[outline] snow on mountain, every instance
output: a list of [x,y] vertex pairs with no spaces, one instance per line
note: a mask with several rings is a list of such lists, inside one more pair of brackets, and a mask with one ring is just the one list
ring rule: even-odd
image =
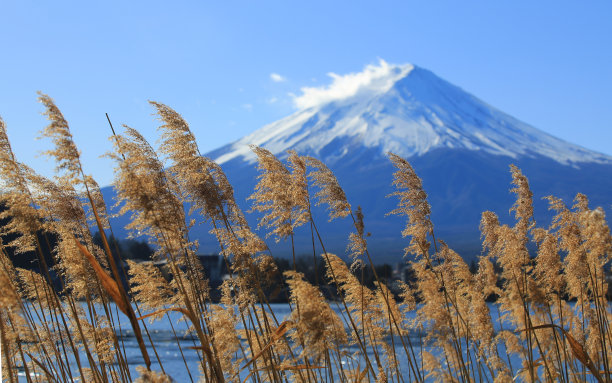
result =
[[545,157],[565,165],[577,166],[584,162],[612,164],[612,158],[563,141],[530,126],[500,111],[426,70],[413,65],[392,65],[381,60],[378,66],[370,65],[362,72],[342,76],[331,74],[333,83],[326,88],[302,88],[303,94],[294,100],[299,110],[290,116],[268,125],[211,154],[220,165],[238,157],[253,163],[254,157],[248,145],[262,146],[282,156],[290,148],[301,154],[313,155],[331,164],[351,153],[351,149],[359,146],[376,150],[382,154],[390,151],[404,157],[421,156],[435,149],[445,148],[478,151],[515,158],[524,157]]

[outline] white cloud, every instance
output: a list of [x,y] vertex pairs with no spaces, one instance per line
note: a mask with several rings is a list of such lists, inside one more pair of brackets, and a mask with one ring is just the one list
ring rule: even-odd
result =
[[246,103],[248,104],[244,104],[243,103],[242,108],[250,112],[251,111],[253,110],[253,106],[254,105]]
[[274,97],[269,98],[267,101],[269,104],[273,104],[277,102],[278,100],[278,98]]
[[286,81],[286,78],[283,76],[279,74],[275,73],[271,73],[270,75],[270,79],[275,82],[282,82]]
[[339,75],[331,72],[327,75],[332,78],[332,82],[329,86],[313,87],[305,87],[301,88],[302,95],[297,96],[292,94],[294,105],[298,108],[303,109],[319,105],[333,101],[345,99],[354,96],[358,93],[365,92],[383,92],[387,90],[400,78],[406,75],[414,67],[408,64],[400,66],[389,64],[381,59],[377,65],[367,65],[362,72]]

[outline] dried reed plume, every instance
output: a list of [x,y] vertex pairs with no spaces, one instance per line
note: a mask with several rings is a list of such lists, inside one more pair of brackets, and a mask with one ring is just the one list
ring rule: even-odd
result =
[[61,170],[66,172],[66,177],[70,182],[79,183],[82,170],[80,163],[80,153],[75,144],[67,122],[59,109],[51,98],[44,94],[39,92],[39,101],[44,105],[46,109],[44,113],[50,122],[41,133],[43,137],[48,137],[52,139],[54,145],[54,149],[45,151],[44,154],[55,158],[58,164],[57,171]]
[[[292,235],[295,227],[301,223],[302,211],[301,206],[297,205],[294,200],[292,191],[294,188],[290,171],[269,151],[259,147],[253,146],[252,149],[257,156],[258,160],[258,169],[260,172],[254,194],[248,198],[253,200],[253,204],[252,211],[256,211],[264,213],[259,222],[259,227],[272,228],[267,236],[275,236],[277,242]],[[297,214],[293,211],[298,207]]]
[[319,289],[305,281],[302,274],[292,271],[286,271],[285,275],[290,292],[290,298],[293,303],[300,308],[299,313],[295,310],[290,318],[295,324],[295,331],[293,335],[296,342],[303,342],[304,346],[300,358],[312,358],[315,363],[319,363],[329,350],[338,350],[348,342],[343,323],[340,318],[331,308],[322,295]]
[[307,174],[311,179],[314,186],[320,189],[314,194],[314,198],[317,200],[316,204],[317,206],[325,204],[329,212],[329,219],[330,221],[336,218],[343,218],[350,215],[351,207],[347,200],[344,190],[340,186],[336,177],[330,169],[318,159],[311,157],[305,157],[306,164],[313,169]]
[[398,190],[390,195],[399,197],[398,207],[388,214],[403,215],[407,217],[408,221],[402,233],[403,237],[410,237],[410,244],[406,249],[406,254],[421,254],[429,250],[430,244],[427,238],[433,233],[433,225],[430,219],[431,210],[427,199],[427,195],[423,189],[421,180],[416,174],[411,165],[404,159],[392,153],[389,153],[389,158],[397,170],[394,174],[394,179],[393,184]]
[[[164,320],[185,368],[185,379],[209,382],[409,382],[612,381],[612,333],[607,270],[612,259],[612,238],[603,209],[590,207],[586,196],[578,193],[572,206],[553,196],[547,198],[554,217],[549,227],[538,227],[534,219],[533,195],[527,178],[516,165],[510,167],[513,225],[501,224],[496,212],[483,212],[480,223],[483,250],[472,270],[461,256],[435,235],[430,206],[421,180],[408,161],[390,152],[397,208],[388,213],[407,217],[401,235],[409,241],[404,253],[411,277],[403,283],[381,279],[370,255],[362,208],[353,209],[333,172],[319,160],[289,151],[284,162],[266,148],[252,147],[258,161],[259,178],[251,198],[252,210],[260,214],[259,225],[278,241],[291,238],[294,269],[275,277],[279,268],[266,245],[253,230],[235,198],[233,188],[220,166],[200,153],[195,137],[186,121],[170,107],[151,101],[160,124],[159,150],[154,149],[139,132],[126,126],[123,134],[114,136],[115,186],[119,213],[131,215],[127,228],[135,236],[145,235],[156,247],[155,262],[128,261],[121,276],[104,231],[112,229],[105,201],[95,180],[84,173],[67,121],[50,97],[39,94],[50,122],[41,135],[51,138],[54,148],[46,152],[57,161],[58,176],[48,180],[15,159],[2,118],[0,124],[1,229],[0,248],[0,331],[2,376],[12,383],[25,381],[171,382],[178,369],[159,352],[160,341],[145,325]],[[219,288],[221,302],[215,303],[203,266],[196,255],[198,243],[189,239],[189,229],[200,222],[210,225],[229,273]],[[320,205],[327,206],[329,221],[350,216],[354,225],[346,252],[352,264],[329,252],[314,218]],[[327,278],[316,278],[314,284],[296,269],[294,237],[301,226],[309,226],[314,259],[320,247]],[[133,366],[130,340],[125,337],[127,315],[146,367]],[[287,294],[289,313],[279,318],[277,306],[270,304],[271,290]],[[31,269],[17,268],[13,262],[34,252],[38,259]],[[101,231],[103,247],[95,246],[90,225]],[[375,285],[365,284],[366,265],[371,268]],[[187,330],[174,328],[176,315],[186,322]]]

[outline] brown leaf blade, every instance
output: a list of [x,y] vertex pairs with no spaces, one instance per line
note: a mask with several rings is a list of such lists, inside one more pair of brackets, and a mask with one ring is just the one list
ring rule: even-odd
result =
[[326,368],[325,366],[311,365],[306,365],[302,364],[300,365],[280,367],[279,366],[278,370],[283,371],[290,371],[305,370],[322,369]]
[[356,381],[358,383],[362,382],[365,377],[366,377],[368,370],[368,369],[366,366],[361,372],[359,376]]
[[193,322],[194,320],[191,315],[189,311],[183,308],[177,307],[171,307],[173,308],[169,308],[157,310],[148,314],[138,317],[135,319],[142,320],[155,315],[165,313],[169,311],[172,311],[179,312],[186,316]]
[[592,360],[582,345],[566,331],[559,327],[565,336],[575,357],[583,363],[595,377],[599,382],[604,382],[598,370],[592,361]]
[[596,378],[598,382],[603,382],[601,375],[588,354],[582,345],[567,331],[561,327],[557,325],[553,324],[542,324],[544,325],[533,326],[519,331],[517,332],[527,331],[531,331],[539,329],[550,328],[556,328],[564,335],[568,342],[573,355],[577,359],[584,365],[588,368],[592,375]]
[[100,281],[104,289],[123,313],[127,316],[129,316],[127,304],[121,295],[116,281],[106,273],[91,253],[75,238],[75,243],[81,252],[86,258],[92,267],[96,275]]
[[243,370],[251,364],[267,351],[268,349],[288,331],[289,331],[294,324],[294,322],[289,320],[281,323],[277,328],[272,334],[269,342],[234,375],[234,377],[236,376]]

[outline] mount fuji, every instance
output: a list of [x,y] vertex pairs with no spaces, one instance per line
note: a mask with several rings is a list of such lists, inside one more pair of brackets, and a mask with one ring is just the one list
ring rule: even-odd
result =
[[[564,165],[575,165],[586,162],[605,164],[612,164],[612,158],[563,141],[536,129],[494,108],[459,88],[441,79],[431,72],[412,65],[392,66],[382,61],[379,67],[369,67],[360,75],[366,79],[357,82],[352,89],[334,97],[333,89],[304,89],[306,93],[296,104],[306,106],[317,103],[279,121],[272,123],[237,141],[210,153],[218,163],[223,164],[237,158],[249,161],[255,158],[248,145],[262,146],[275,153],[281,154],[291,149],[314,156],[329,164],[355,156],[354,150],[363,148],[376,150],[382,154],[390,151],[407,158],[425,155],[437,149],[479,151],[494,155],[518,159],[524,157],[545,157]],[[331,93],[327,98],[323,92]],[[321,94],[308,95],[317,91]]]
[[[516,164],[529,179],[534,196],[535,219],[538,225],[547,227],[552,215],[543,197],[554,194],[570,205],[577,192],[588,195],[592,207],[602,206],[609,215],[612,202],[612,157],[591,151],[549,135],[498,110],[429,71],[413,65],[392,65],[380,60],[379,65],[370,65],[362,72],[342,76],[332,74],[332,84],[322,88],[303,88],[301,96],[293,98],[298,111],[292,115],[267,125],[236,141],[205,154],[222,166],[234,188],[236,199],[245,211],[251,207],[247,198],[253,191],[257,180],[256,159],[249,145],[265,147],[282,159],[286,159],[288,150],[320,159],[333,171],[353,208],[362,207],[370,252],[377,262],[399,262],[409,239],[400,237],[406,219],[386,214],[396,207],[397,200],[385,197],[394,191],[391,186],[394,169],[387,157],[389,151],[407,159],[421,178],[431,206],[435,234],[467,259],[481,253],[479,226],[481,213],[487,210],[496,212],[502,223],[513,223],[509,210],[515,199],[509,191],[511,179],[509,165]],[[346,253],[347,237],[353,229],[349,220],[328,222],[326,211],[320,209],[313,212],[327,250],[342,255]],[[312,241],[309,228],[297,228],[295,241],[297,253],[312,254]],[[200,252],[218,251],[206,227],[193,228],[190,237],[200,239]],[[276,244],[268,240],[274,255],[289,256],[289,242]],[[256,227],[256,217],[248,213],[252,226]]]
[[[385,215],[395,207],[397,200],[385,197],[393,191],[391,187],[393,168],[385,154],[392,152],[407,159],[421,178],[430,203],[436,236],[467,257],[478,254],[481,248],[478,229],[481,212],[488,210],[496,212],[502,222],[513,223],[509,211],[514,198],[509,192],[511,178],[508,165],[517,164],[529,179],[534,196],[535,218],[538,224],[548,226],[551,215],[542,197],[552,194],[565,200],[569,206],[578,191],[590,197],[591,206],[603,206],[609,215],[612,199],[612,157],[591,151],[549,135],[498,110],[429,71],[413,65],[392,65],[382,61],[376,66],[368,66],[363,72],[344,76],[332,75],[334,82],[326,88],[304,88],[302,96],[296,98],[297,112],[207,154],[223,167],[236,192],[237,200],[247,206],[246,197],[251,193],[256,182],[255,157],[248,145],[262,146],[284,160],[289,149],[323,160],[335,174],[354,208],[361,206],[364,212],[369,248],[381,261],[399,260],[407,241],[400,236],[405,220],[397,217]],[[344,255],[350,223],[327,223],[325,212],[321,211],[314,218],[321,223],[328,249]],[[309,231],[298,237],[297,243],[307,253],[311,247]]]

